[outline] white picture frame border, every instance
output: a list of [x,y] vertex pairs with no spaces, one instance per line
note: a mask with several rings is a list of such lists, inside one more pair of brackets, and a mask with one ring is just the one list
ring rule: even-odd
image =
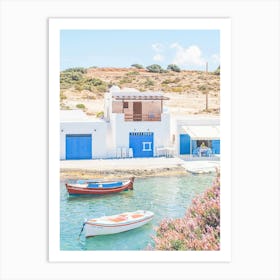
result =
[[[131,262],[137,262],[141,261],[152,262],[156,261],[165,262],[228,262],[231,260],[231,198],[230,194],[231,176],[231,94],[231,20],[228,18],[172,18],[105,18],[92,19],[74,18],[49,18],[49,25],[49,140],[52,144],[49,150],[49,261],[90,262],[112,262],[116,261]],[[220,120],[221,142],[221,159],[220,163],[221,169],[221,230],[220,251],[168,251],[64,251],[60,250],[60,213],[59,198],[60,194],[59,189],[59,162],[58,157],[60,144],[59,123],[59,94],[60,90],[59,86],[60,62],[60,30],[150,30],[219,30],[220,34],[220,62],[221,66],[220,87],[220,105],[221,109]]]

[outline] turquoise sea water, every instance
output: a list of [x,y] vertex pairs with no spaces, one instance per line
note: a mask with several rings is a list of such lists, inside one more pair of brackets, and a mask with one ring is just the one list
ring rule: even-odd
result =
[[[126,191],[116,194],[97,196],[69,196],[65,187],[65,182],[61,182],[60,189],[60,232],[60,246],[61,250],[144,250],[149,244],[153,245],[152,235],[155,235],[155,228],[163,218],[179,218],[184,216],[186,209],[190,204],[194,196],[204,191],[208,187],[211,185],[215,175],[206,175],[190,175],[175,177],[135,178],[134,191]],[[112,235],[100,236],[85,238],[83,234],[78,238],[84,219],[116,214],[124,212],[140,210],[140,209],[153,211],[155,214],[154,219],[149,223],[139,228],[129,231]]]

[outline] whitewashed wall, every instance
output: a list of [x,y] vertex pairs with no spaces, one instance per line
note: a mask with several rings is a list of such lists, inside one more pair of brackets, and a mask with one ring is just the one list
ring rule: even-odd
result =
[[111,118],[112,128],[112,137],[113,145],[115,149],[119,147],[129,147],[129,132],[154,132],[154,148],[161,146],[170,146],[170,115],[166,113],[167,114],[162,114],[162,121],[145,121],[141,122],[133,121],[124,121],[124,114],[111,114],[112,120]]
[[107,131],[107,123],[100,121],[95,122],[86,121],[82,121],[78,122],[61,122],[60,127],[60,159],[66,159],[66,134],[92,134],[92,154],[93,158],[102,158],[106,157],[107,153],[106,141]]
[[173,134],[175,137],[174,141],[175,153],[177,155],[179,155],[180,148],[180,144],[179,137],[180,139],[180,134],[184,134],[186,133],[183,128],[183,126],[195,126],[204,125],[202,126],[212,125],[216,126],[220,125],[220,121],[219,117],[210,117],[196,116],[198,117],[190,116],[192,117],[180,118],[176,118],[172,119],[171,132],[171,138]]

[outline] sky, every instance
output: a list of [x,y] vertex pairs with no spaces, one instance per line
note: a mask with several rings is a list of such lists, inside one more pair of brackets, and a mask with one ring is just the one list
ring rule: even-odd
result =
[[165,68],[170,64],[177,64],[181,69],[190,70],[204,70],[208,61],[208,71],[214,71],[220,65],[220,37],[219,30],[61,30],[60,35],[60,70],[64,70],[72,67],[84,67],[86,68],[95,66],[100,67],[129,67],[133,64],[140,64],[145,67],[154,64],[158,64]]

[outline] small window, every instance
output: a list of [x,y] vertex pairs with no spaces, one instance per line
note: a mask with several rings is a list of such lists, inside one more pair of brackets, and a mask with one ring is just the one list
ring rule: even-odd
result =
[[152,142],[142,142],[143,147],[142,150],[143,151],[152,151]]
[[123,104],[123,108],[128,108],[128,102],[124,102]]

